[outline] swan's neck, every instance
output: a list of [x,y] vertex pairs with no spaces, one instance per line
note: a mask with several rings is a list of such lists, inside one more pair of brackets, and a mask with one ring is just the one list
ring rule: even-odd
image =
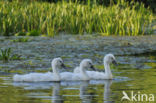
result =
[[86,72],[84,67],[82,66],[80,66],[80,72],[82,76],[82,79],[85,80],[89,80],[89,77]]
[[60,79],[60,75],[58,69],[58,67],[54,65],[52,65],[53,73],[54,77],[53,78],[57,81],[61,80]]
[[53,65],[52,64],[53,73],[59,74],[58,69],[58,67],[57,67]]
[[108,78],[111,79],[112,79],[112,73],[110,68],[110,64],[106,62],[104,62],[105,72],[106,76],[110,77]]

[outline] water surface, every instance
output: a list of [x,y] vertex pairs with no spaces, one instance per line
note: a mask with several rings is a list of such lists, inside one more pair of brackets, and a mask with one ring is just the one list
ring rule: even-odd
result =
[[[15,74],[13,73],[1,72],[0,75],[0,103],[18,103],[16,102],[23,103],[57,103],[68,102],[81,103],[79,102],[88,103],[120,103],[121,101],[122,95],[123,97],[122,91],[124,91],[129,95],[131,95],[131,91],[134,91],[134,93],[138,93],[143,94],[143,93],[150,94],[154,94],[156,97],[156,58],[155,53],[154,55],[150,55],[124,56],[117,56],[117,58],[119,62],[120,63],[118,67],[110,66],[114,69],[112,69],[114,77],[114,80],[100,80],[96,81],[96,80],[87,81],[69,82],[63,81],[59,83],[60,82],[43,82],[31,83],[13,82],[11,77]],[[102,68],[101,65],[96,64],[96,67]],[[126,102],[130,102],[128,101],[123,101]]]

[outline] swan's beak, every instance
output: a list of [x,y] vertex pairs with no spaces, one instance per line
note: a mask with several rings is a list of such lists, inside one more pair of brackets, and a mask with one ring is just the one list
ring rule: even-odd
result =
[[92,64],[90,68],[95,71],[96,71],[96,70]]
[[62,62],[61,67],[66,69],[66,67]]
[[118,65],[119,64],[115,61],[117,60],[113,60],[112,62],[114,65]]

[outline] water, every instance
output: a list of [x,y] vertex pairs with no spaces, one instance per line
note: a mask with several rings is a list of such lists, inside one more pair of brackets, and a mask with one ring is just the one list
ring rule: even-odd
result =
[[[7,37],[0,38],[0,47],[5,48],[11,47],[12,51],[12,54],[17,54],[21,55],[23,59],[17,60],[9,61],[9,63],[4,63],[0,59],[0,103],[54,103],[65,102],[78,103],[82,102],[86,103],[120,103],[124,91],[130,96],[132,91],[136,93],[145,94],[154,94],[156,98],[156,56],[155,52],[156,48],[155,36],[131,37],[93,37],[78,36],[74,37],[69,35],[53,38],[29,37],[29,42],[14,42],[10,41],[18,37],[13,37],[5,38]],[[50,65],[52,58],[57,57],[62,57],[65,63],[70,69],[62,70],[60,71],[72,71],[73,67],[77,67],[81,60],[85,58],[89,58],[93,60],[95,67],[100,69],[102,72],[103,68],[102,62],[103,56],[108,53],[112,53],[115,54],[116,58],[119,63],[118,67],[111,66],[114,77],[114,80],[106,80],[83,82],[82,81],[76,82],[64,82],[58,83],[50,82],[28,83],[17,83],[12,81],[12,76],[16,73],[23,73],[21,74],[32,72],[46,72],[51,70]],[[148,56],[144,54],[148,52]],[[129,54],[139,54],[137,55],[131,55]],[[125,101],[125,102],[129,103],[129,101]],[[141,55],[140,53],[145,53]]]
[[112,69],[114,77],[114,80],[99,80],[97,81],[93,80],[89,81],[67,82],[66,81],[60,82],[47,82],[27,83],[23,83],[13,82],[12,79],[12,73],[0,73],[0,103],[18,103],[16,102],[23,103],[57,103],[68,102],[81,103],[79,102],[86,103],[120,103],[121,101],[122,95],[123,97],[122,91],[125,91],[130,97],[132,90],[134,93],[147,94],[154,94],[155,98],[156,96],[156,56],[154,55],[144,55],[140,56],[138,55],[136,56],[117,56],[118,60],[121,64],[117,67],[112,67],[115,69]]

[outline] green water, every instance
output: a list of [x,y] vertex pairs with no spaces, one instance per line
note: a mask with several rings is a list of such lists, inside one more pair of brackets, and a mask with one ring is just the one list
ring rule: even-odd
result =
[[[121,99],[123,95],[122,91],[124,91],[130,96],[132,91],[137,94],[147,94],[147,96],[152,93],[155,97],[156,100],[156,56],[152,56],[146,55],[148,56],[128,56],[130,57],[119,56],[117,57],[119,62],[120,62],[119,66],[114,68],[114,66],[111,66],[115,69],[112,69],[114,77],[114,80],[85,81],[73,82],[67,82],[63,81],[59,83],[49,82],[27,83],[17,83],[12,81],[12,78],[13,74],[9,73],[0,73],[0,103],[63,103],[61,102],[70,103],[121,103]],[[123,103],[130,103],[133,101],[124,100]],[[145,97],[143,102],[142,100],[140,103],[150,103],[145,101]]]

